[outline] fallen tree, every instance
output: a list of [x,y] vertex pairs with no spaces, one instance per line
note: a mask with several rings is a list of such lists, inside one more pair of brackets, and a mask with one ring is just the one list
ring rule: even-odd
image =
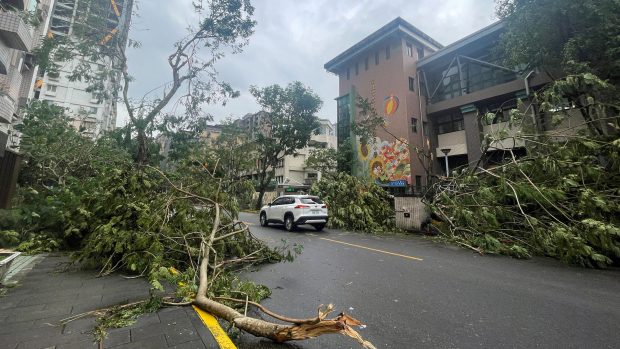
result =
[[[524,258],[534,255],[550,256],[572,264],[591,267],[603,267],[620,262],[620,170],[620,123],[619,110],[615,103],[609,103],[601,91],[612,91],[613,87],[589,74],[570,77],[554,83],[537,95],[536,104],[541,106],[535,118],[542,120],[543,116],[558,123],[580,111],[573,108],[561,108],[566,91],[580,91],[592,116],[583,120],[580,131],[560,129],[543,134],[534,132],[526,123],[531,117],[531,110],[512,110],[510,126],[523,131],[511,138],[505,130],[485,137],[481,165],[492,153],[504,155],[503,160],[477,167],[473,170],[467,168],[454,171],[451,177],[435,184],[429,193],[429,202],[442,222],[436,222],[435,226],[451,241],[481,253],[498,253]],[[527,154],[519,157],[510,149],[505,149],[499,145],[508,138],[525,141]],[[605,126],[605,134],[594,134],[587,123],[596,123]],[[496,116],[491,114],[481,117],[491,120]]]
[[393,198],[382,188],[366,179],[357,178],[344,173],[336,173],[324,177],[313,185],[309,193],[319,196],[329,205],[330,213],[329,227],[372,233],[377,233],[389,231],[395,227],[394,220]]

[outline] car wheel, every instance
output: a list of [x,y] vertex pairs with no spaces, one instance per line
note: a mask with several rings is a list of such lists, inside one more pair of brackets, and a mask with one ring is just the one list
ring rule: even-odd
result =
[[266,215],[263,211],[260,215],[260,224],[262,227],[266,227],[268,226],[267,217],[266,219]]
[[313,225],[316,230],[318,231],[322,231],[324,229],[325,225],[326,224],[317,224]]
[[285,229],[290,232],[291,230],[292,232],[295,228],[295,227],[292,214],[285,217],[284,226],[285,224]]

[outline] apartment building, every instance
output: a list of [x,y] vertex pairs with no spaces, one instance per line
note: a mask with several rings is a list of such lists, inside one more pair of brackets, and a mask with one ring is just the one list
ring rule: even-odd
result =
[[[446,165],[451,169],[462,166],[491,165],[505,157],[508,150],[517,155],[525,153],[525,141],[516,135],[527,130],[562,138],[562,134],[577,132],[581,123],[577,115],[566,119],[562,125],[555,126],[543,117],[537,116],[530,103],[533,92],[551,81],[549,77],[535,69],[523,67],[505,67],[494,50],[504,29],[503,23],[497,22],[444,47],[425,35],[401,18],[397,18],[325,64],[325,69],[339,76],[340,92],[338,103],[339,138],[350,133],[350,124],[356,120],[358,109],[352,101],[355,95],[369,98],[378,113],[385,118],[386,127],[376,130],[377,138],[372,146],[366,146],[351,136],[349,141],[356,146],[357,165],[352,171],[354,175],[370,177],[380,185],[391,188],[393,193],[420,192],[427,185],[431,175],[446,175]],[[529,112],[533,118],[526,118],[521,125],[512,127],[508,123],[510,111],[516,108]],[[485,135],[499,135],[500,131],[510,136],[493,144],[483,157],[482,146]],[[496,116],[488,122],[482,116],[492,112]]]
[[[81,60],[76,59],[65,62],[57,62],[60,66],[59,72],[41,72],[34,91],[32,97],[63,107],[72,118],[72,125],[85,134],[94,138],[104,132],[114,130],[116,126],[117,110],[117,100],[112,97],[104,98],[88,91],[89,83],[85,81],[70,81],[68,77],[78,64],[85,63]],[[49,31],[51,35],[61,35],[70,37],[79,26],[76,22],[85,16],[97,16],[102,19],[96,23],[101,33],[101,39],[106,41],[108,45],[117,44],[122,47],[126,45],[133,4],[133,0],[96,0],[92,1],[76,0],[56,0],[51,16],[51,21]],[[93,71],[113,71],[116,62],[111,58],[96,62],[87,62]],[[120,82],[120,70],[115,76],[107,79],[103,82],[105,91],[116,91]]]
[[31,52],[38,44],[49,26],[50,18],[50,9],[53,4],[54,0],[3,0],[0,4],[0,208],[8,207],[16,183],[20,160],[19,151],[20,136],[15,127],[21,122],[21,114],[19,109],[26,106],[29,94],[35,82],[37,71]]
[[[329,119],[321,118],[319,120],[320,125],[316,133],[312,135],[308,147],[299,150],[297,155],[289,155],[280,160],[276,167],[272,169],[274,172],[274,177],[273,184],[279,193],[288,191],[289,193],[293,193],[301,191],[308,191],[310,187],[313,183],[321,178],[321,173],[314,169],[306,166],[306,161],[312,150],[318,148],[331,148],[335,149],[337,145],[336,126]],[[252,114],[248,114],[236,121],[236,124],[243,129],[249,131],[249,142],[256,132],[266,125],[263,118],[263,112]],[[248,178],[258,181],[258,172],[248,173]]]

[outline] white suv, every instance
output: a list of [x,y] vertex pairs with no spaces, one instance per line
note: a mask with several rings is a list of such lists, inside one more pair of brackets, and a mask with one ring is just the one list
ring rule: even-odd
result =
[[287,231],[293,231],[297,225],[306,224],[312,225],[317,231],[321,231],[325,226],[328,220],[328,212],[327,205],[316,196],[302,195],[285,195],[277,198],[271,203],[261,208],[260,215],[260,222],[261,226],[266,227],[270,223],[283,223]]

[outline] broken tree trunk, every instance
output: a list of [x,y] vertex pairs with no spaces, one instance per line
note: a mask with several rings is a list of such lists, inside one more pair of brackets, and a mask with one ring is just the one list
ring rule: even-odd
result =
[[[217,317],[228,321],[239,329],[255,336],[267,338],[280,343],[295,340],[302,340],[317,337],[325,334],[336,333],[344,334],[358,341],[366,349],[377,349],[369,342],[364,340],[352,327],[362,325],[359,321],[343,313],[332,319],[326,319],[327,315],[334,310],[331,304],[323,309],[319,308],[317,318],[303,320],[291,319],[281,316],[275,316],[280,320],[292,323],[288,325],[274,323],[244,315],[232,308],[226,305],[206,297],[208,285],[208,268],[210,251],[220,224],[220,204],[211,200],[214,207],[215,213],[214,224],[211,233],[208,237],[204,237],[201,247],[202,255],[199,271],[199,285],[196,297],[192,304]],[[272,312],[268,312],[269,315],[274,316]]]

